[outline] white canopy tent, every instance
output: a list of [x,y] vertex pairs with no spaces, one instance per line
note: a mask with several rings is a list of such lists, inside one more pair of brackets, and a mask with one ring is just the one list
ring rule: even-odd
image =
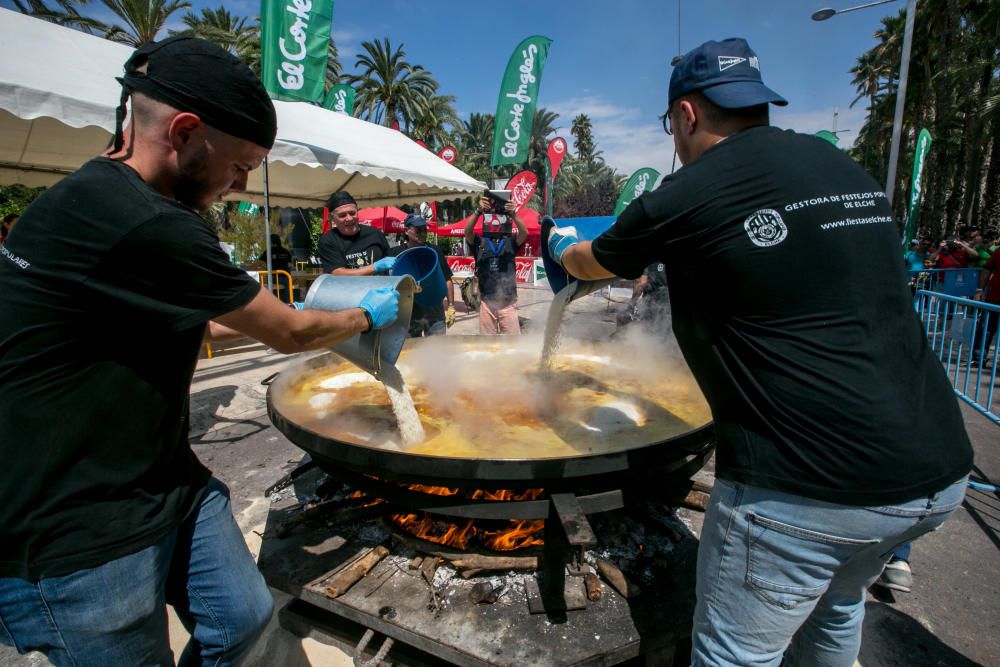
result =
[[[51,185],[106,149],[113,135],[120,87],[116,80],[132,50],[126,46],[0,8],[0,184]],[[278,117],[278,137],[269,157],[268,185],[271,206],[320,207],[331,192],[346,189],[361,203],[392,205],[459,198],[482,192],[487,187],[396,131],[312,105],[275,101]],[[232,198],[263,203],[262,169],[251,174],[247,192]]]

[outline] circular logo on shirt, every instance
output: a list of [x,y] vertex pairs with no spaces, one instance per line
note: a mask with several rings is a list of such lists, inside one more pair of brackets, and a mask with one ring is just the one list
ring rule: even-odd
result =
[[744,225],[746,232],[753,243],[760,247],[770,247],[782,242],[786,238],[788,230],[779,213],[771,209],[763,209],[755,212],[745,220]]

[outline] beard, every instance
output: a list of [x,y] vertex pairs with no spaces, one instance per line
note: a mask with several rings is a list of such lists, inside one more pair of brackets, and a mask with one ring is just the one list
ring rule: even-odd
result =
[[208,167],[209,157],[208,148],[203,144],[199,149],[186,163],[181,165],[174,188],[175,199],[196,211],[202,212],[210,208],[218,193],[213,193]]

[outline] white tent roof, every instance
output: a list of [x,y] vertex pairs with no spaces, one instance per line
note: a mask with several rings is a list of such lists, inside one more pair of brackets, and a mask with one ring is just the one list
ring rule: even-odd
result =
[[[120,88],[114,77],[121,75],[132,48],[0,8],[0,184],[20,183],[31,186],[50,185],[106,149],[112,136]],[[271,205],[320,206],[331,192],[345,188],[360,202],[386,205],[458,198],[484,191],[487,186],[440,159],[399,132],[312,105],[277,101],[278,137],[269,157],[269,188]],[[247,192],[233,198],[261,203],[263,199],[262,169],[251,174]]]

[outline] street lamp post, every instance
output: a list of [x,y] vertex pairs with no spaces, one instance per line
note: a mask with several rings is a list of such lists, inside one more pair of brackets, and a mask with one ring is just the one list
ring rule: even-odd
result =
[[[907,0],[905,28],[898,89],[893,123],[888,170],[886,181],[886,194],[890,207],[893,203],[897,165],[899,153],[910,57],[913,31],[916,13],[916,6],[917,0]],[[812,15],[812,19],[816,21],[822,21],[830,18],[835,15],[892,2],[896,0],[880,0],[880,1],[838,10],[827,8],[819,10]]]

